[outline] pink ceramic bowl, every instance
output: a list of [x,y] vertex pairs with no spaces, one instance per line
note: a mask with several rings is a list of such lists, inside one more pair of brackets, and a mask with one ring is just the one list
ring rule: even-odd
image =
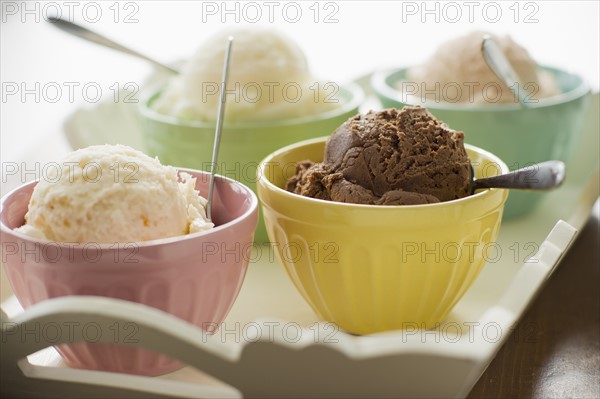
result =
[[[214,229],[196,234],[138,243],[68,245],[35,239],[12,230],[22,225],[35,182],[28,183],[4,196],[0,204],[0,222],[2,258],[7,275],[16,296],[24,308],[49,298],[71,295],[94,295],[123,299],[147,305],[169,313],[209,331],[223,321],[237,297],[247,269],[257,218],[258,201],[254,193],[239,182],[220,176],[216,181],[213,212]],[[137,348],[107,344],[78,344],[61,345],[58,349],[70,366],[93,369],[148,375],[158,375],[182,367],[179,363],[168,357]],[[206,198],[208,190],[208,173],[181,169],[197,178],[196,188]]]

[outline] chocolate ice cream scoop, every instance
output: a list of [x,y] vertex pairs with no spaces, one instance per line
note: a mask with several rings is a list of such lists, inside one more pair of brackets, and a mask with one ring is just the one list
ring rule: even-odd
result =
[[326,144],[323,163],[302,162],[297,165],[296,175],[289,179],[286,190],[310,197],[341,202],[383,205],[409,205],[441,202],[468,196],[471,175],[470,162],[463,143],[464,134],[450,129],[420,105],[399,110],[392,109],[355,116],[339,127],[329,138]]

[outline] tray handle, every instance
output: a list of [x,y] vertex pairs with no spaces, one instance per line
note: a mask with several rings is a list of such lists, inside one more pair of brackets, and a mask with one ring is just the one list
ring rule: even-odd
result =
[[[6,369],[19,369],[25,377],[47,379],[76,383],[81,381],[110,387],[112,393],[116,387],[128,390],[156,393],[157,383],[167,390],[165,396],[197,397],[201,391],[208,397],[243,397],[237,389],[216,389],[197,384],[147,377],[106,372],[63,368],[37,367],[27,361],[27,356],[38,351],[54,345],[87,341],[83,328],[73,328],[73,325],[85,325],[94,323],[96,333],[92,342],[113,343],[136,346],[162,353],[190,365],[227,383],[241,355],[242,345],[224,344],[219,339],[188,323],[164,312],[144,305],[117,299],[92,296],[70,296],[46,300],[32,306],[25,311],[10,318],[4,308],[0,311],[3,373]],[[137,339],[127,339],[124,334],[114,334],[113,323],[135,323],[138,328]],[[52,328],[52,338],[47,334],[34,333]],[[18,379],[20,372],[13,370],[9,374]],[[28,386],[33,385],[30,378]]]

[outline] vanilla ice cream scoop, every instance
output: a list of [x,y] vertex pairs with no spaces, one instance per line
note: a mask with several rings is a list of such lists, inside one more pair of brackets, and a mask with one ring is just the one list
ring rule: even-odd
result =
[[60,242],[89,243],[118,243],[137,242],[183,235],[209,229],[214,226],[206,217],[205,207],[206,201],[195,189],[195,178],[185,173],[180,173],[180,179],[174,167],[160,165],[159,161],[129,147],[118,145],[97,145],[71,152],[57,167],[46,168],[49,172],[35,186],[25,218],[26,224],[16,230],[34,237]]
[[209,38],[201,45],[194,56],[185,64],[181,75],[173,77],[168,86],[152,105],[155,110],[161,113],[191,120],[212,121],[216,119],[225,48],[228,36],[234,36],[236,43],[232,51],[229,83],[227,87],[227,108],[225,115],[225,122],[250,122],[280,120],[315,114],[332,109],[337,105],[334,97],[336,89],[332,83],[320,82],[311,75],[305,55],[299,46],[291,39],[280,32],[272,29],[254,27],[246,28],[228,29]]
[[[490,69],[486,63],[481,53],[482,38],[487,33],[476,31],[467,35],[453,39],[441,45],[435,53],[422,65],[411,68],[407,72],[406,81],[400,83],[400,89],[404,91],[410,89],[425,100],[479,105],[505,103],[518,103],[518,98],[507,88],[503,84]],[[540,68],[525,49],[508,36],[489,35],[496,41],[519,77],[521,86],[529,95],[531,99],[536,100],[558,94],[559,90],[553,76]]]

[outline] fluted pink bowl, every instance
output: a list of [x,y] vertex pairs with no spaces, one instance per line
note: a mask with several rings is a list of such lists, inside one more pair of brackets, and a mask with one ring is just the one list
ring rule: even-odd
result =
[[[4,196],[0,204],[0,223],[2,258],[7,275],[16,297],[24,308],[46,299],[70,295],[95,295],[132,301],[162,310],[204,329],[212,329],[224,320],[239,293],[248,265],[257,221],[258,199],[251,190],[239,182],[223,177],[217,177],[213,205],[213,217],[216,227],[205,232],[171,238],[135,243],[68,245],[36,239],[12,230],[22,225],[35,182],[27,183]],[[78,343],[57,347],[67,362],[74,367],[148,375],[157,375],[177,369],[182,365],[163,355],[141,349],[110,344],[90,344]],[[206,198],[208,191],[209,173],[192,170],[179,169],[197,177],[196,189]]]

